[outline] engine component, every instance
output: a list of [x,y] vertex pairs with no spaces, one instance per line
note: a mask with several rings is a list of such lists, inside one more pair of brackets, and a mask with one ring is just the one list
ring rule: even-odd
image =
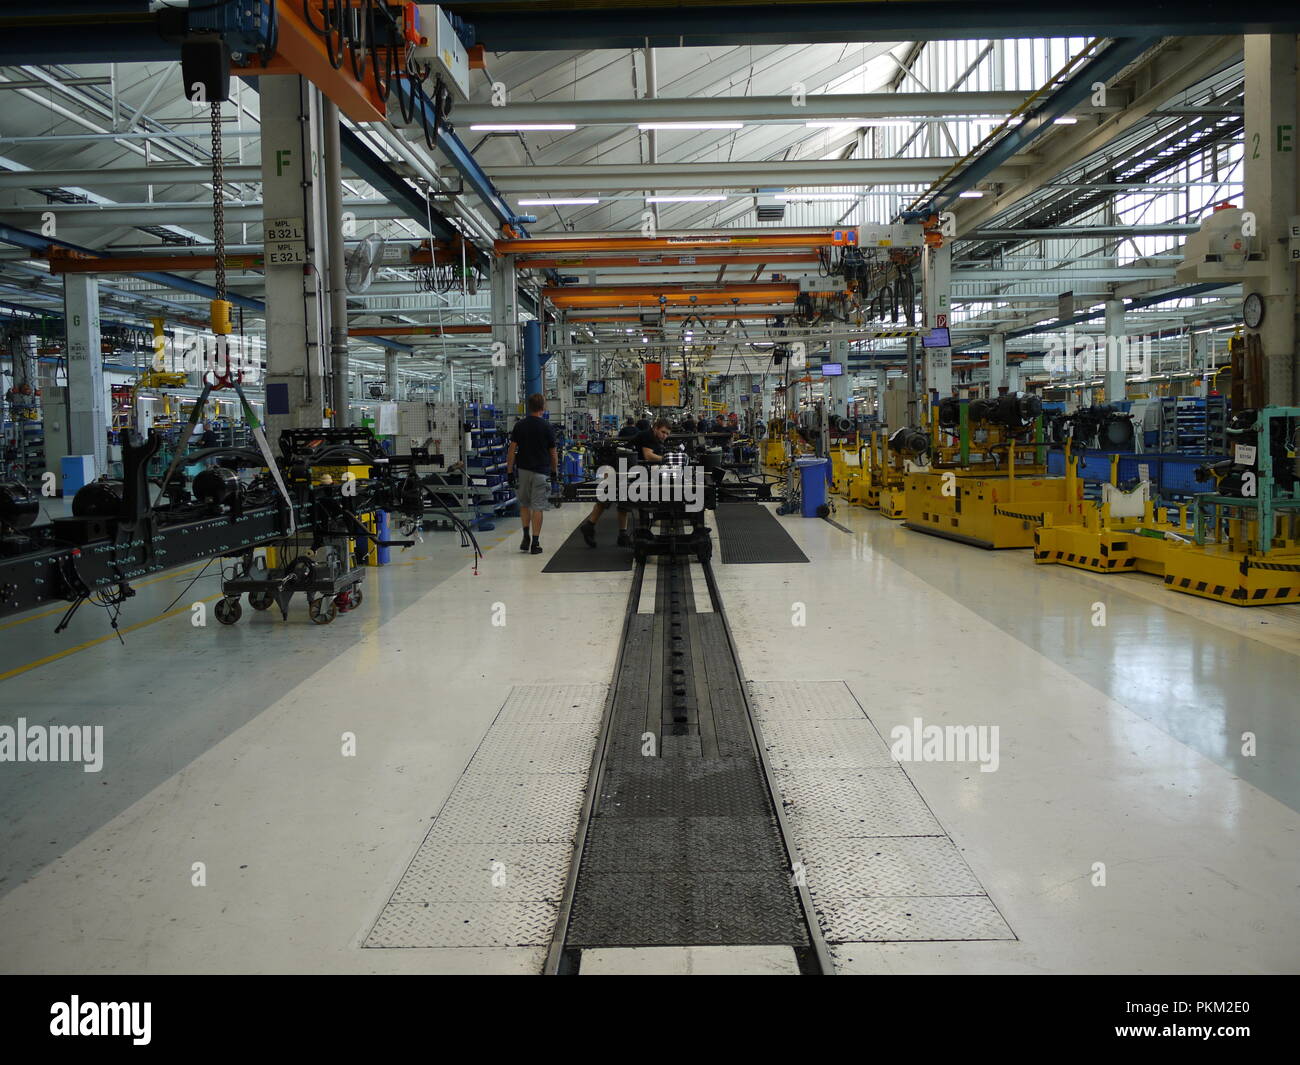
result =
[[202,502],[214,505],[219,505],[233,500],[239,496],[241,484],[238,474],[234,470],[221,466],[212,466],[198,473],[193,480],[192,490],[195,497]]
[[73,500],[72,511],[74,517],[115,517],[121,512],[124,486],[122,481],[99,480],[88,483],[78,490]]
[[1021,392],[1002,395],[991,401],[991,408],[987,420],[1013,431],[1020,431],[1030,426],[1042,411],[1041,399],[1034,395]]
[[32,525],[39,513],[39,501],[24,484],[13,481],[0,482],[0,530],[12,532],[26,528]]
[[929,435],[918,429],[907,427],[902,427],[896,431],[889,437],[888,444],[890,450],[905,456],[919,458],[923,456],[928,456],[931,447]]

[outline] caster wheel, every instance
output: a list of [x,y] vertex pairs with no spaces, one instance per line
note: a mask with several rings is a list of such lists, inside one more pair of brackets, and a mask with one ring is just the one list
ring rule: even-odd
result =
[[711,559],[713,551],[712,542],[710,541],[701,545],[697,550],[697,558],[702,563],[708,562]]
[[309,605],[309,616],[312,622],[319,625],[326,625],[333,621],[339,612],[334,600],[321,597],[311,601]]
[[269,592],[251,592],[248,597],[249,604],[251,608],[257,611],[264,611],[268,609],[273,605],[274,601],[273,595]]
[[227,597],[222,599],[216,604],[214,612],[217,619],[222,625],[234,625],[242,615],[242,610],[238,598]]
[[352,588],[350,594],[352,609],[358,608],[363,603],[363,594],[361,586],[357,585]]

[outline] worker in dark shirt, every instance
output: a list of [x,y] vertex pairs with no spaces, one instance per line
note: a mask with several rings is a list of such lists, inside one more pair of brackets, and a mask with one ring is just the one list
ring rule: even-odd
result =
[[[670,433],[670,423],[665,419],[659,419],[650,427],[638,434],[632,442],[636,455],[635,464],[649,466],[662,462],[666,449],[666,440]],[[580,532],[589,547],[596,547],[595,525],[610,504],[606,502],[597,502],[589,516],[579,525]],[[630,510],[620,503],[618,507],[618,518],[619,530],[617,542],[619,546],[631,546],[631,539],[627,531]]]
[[629,415],[625,423],[619,430],[617,435],[619,439],[631,439],[636,437],[640,431],[635,420]]
[[688,414],[683,420],[681,426],[681,431],[688,434],[694,434],[697,430],[697,424],[694,418]]
[[549,486],[551,478],[557,476],[559,462],[554,429],[542,416],[545,406],[545,397],[534,393],[527,401],[528,415],[513,426],[506,461],[507,476],[511,475],[517,466],[519,472],[517,493],[523,532],[520,550],[538,554],[543,553],[539,538],[545,509],[550,495]]

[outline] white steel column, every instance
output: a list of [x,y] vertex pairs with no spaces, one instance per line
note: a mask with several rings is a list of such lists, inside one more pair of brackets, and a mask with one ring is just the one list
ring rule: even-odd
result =
[[[67,348],[69,455],[93,455],[96,477],[107,472],[107,452],[108,400],[103,367],[98,289],[98,278],[94,275],[64,274],[65,321]],[[62,472],[55,471],[60,481]]]
[[[514,257],[509,254],[494,259],[491,270],[492,320],[494,352],[493,361],[493,401],[499,412],[509,415],[519,414],[520,335],[518,298]],[[498,365],[496,353],[503,349],[495,347],[499,343],[504,345],[505,365]]]
[[[325,369],[321,330],[322,299],[326,266],[320,238],[323,206],[316,177],[319,171],[319,92],[301,77],[277,76],[260,80],[263,217],[302,219],[308,264],[266,264],[265,271],[267,359],[267,435],[273,446],[282,428],[324,425]],[[272,414],[276,385],[288,386],[288,413]]]
[[1263,297],[1265,312],[1258,333],[1266,361],[1267,402],[1278,405],[1290,405],[1300,401],[1296,357],[1296,265],[1289,258],[1288,243],[1290,220],[1300,212],[1296,156],[1300,143],[1297,100],[1297,35],[1245,35],[1244,40],[1245,76],[1245,114],[1244,197],[1246,210],[1254,214],[1258,232],[1256,246],[1268,256],[1265,262],[1246,266],[1252,273],[1243,278],[1243,294],[1259,293]]
[[989,386],[988,391],[990,396],[996,396],[1000,388],[1007,385],[1006,335],[998,333],[989,335]]
[[1124,400],[1126,394],[1125,375],[1127,356],[1127,341],[1125,321],[1125,308],[1122,300],[1108,300],[1105,304],[1105,331],[1104,350],[1098,348],[1098,358],[1104,361],[1104,401],[1110,403]]

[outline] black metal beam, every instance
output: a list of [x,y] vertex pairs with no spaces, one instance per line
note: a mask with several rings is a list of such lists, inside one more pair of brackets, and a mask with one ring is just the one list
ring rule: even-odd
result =
[[1072,36],[1113,37],[1215,36],[1249,33],[1288,33],[1300,31],[1300,8],[1267,0],[1243,0],[1229,5],[1217,0],[1147,0],[1095,0],[1057,5],[1012,0],[896,0],[863,3],[844,0],[788,0],[782,3],[681,3],[676,0],[640,0],[634,5],[584,0],[470,0],[453,3],[443,5],[473,25],[477,41],[492,51],[529,51],[766,44],[872,42],[922,40]]

